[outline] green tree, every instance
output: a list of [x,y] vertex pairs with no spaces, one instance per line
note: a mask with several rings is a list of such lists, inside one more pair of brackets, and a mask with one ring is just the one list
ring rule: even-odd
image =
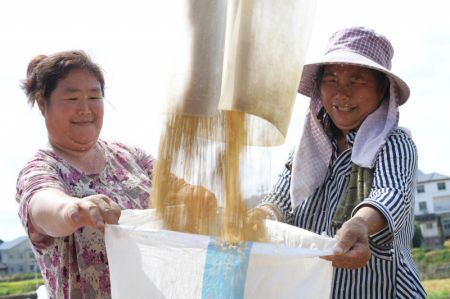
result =
[[413,248],[420,248],[422,243],[423,237],[421,231],[419,222],[414,221],[414,234],[413,238],[412,243]]

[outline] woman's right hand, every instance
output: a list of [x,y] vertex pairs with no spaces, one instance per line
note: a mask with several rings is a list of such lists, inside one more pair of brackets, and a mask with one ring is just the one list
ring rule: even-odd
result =
[[281,221],[281,216],[280,216],[278,211],[277,211],[269,205],[261,205],[256,207],[249,210],[247,214],[247,219],[249,224],[254,222],[256,223],[262,220],[268,220]]
[[108,197],[101,194],[97,194],[81,198],[72,197],[58,189],[44,189],[34,194],[29,203],[28,210],[29,219],[31,224],[29,228],[32,233],[32,241],[39,241],[47,236],[54,237],[60,237],[67,236],[73,233],[78,229],[82,227],[89,227],[103,229],[105,224],[115,224],[117,223],[121,213],[120,207]]
[[356,269],[364,267],[371,258],[371,252],[368,240],[368,226],[366,221],[360,217],[352,217],[342,225],[342,227],[337,231],[336,236],[338,242],[334,248],[333,255],[320,257],[324,259],[332,262],[333,267],[349,269]]
[[70,201],[65,205],[63,213],[64,217],[69,225],[75,230],[82,227],[89,227],[99,229],[104,229],[105,223],[112,224],[117,224],[121,214],[121,210],[118,204],[105,195],[97,194],[82,198],[78,198],[72,201]]
[[247,221],[246,225],[247,233],[246,231],[247,236],[252,237],[248,239],[251,241],[265,242],[265,234],[266,228],[265,230],[264,220],[273,220],[277,221],[278,220],[276,216],[275,211],[267,210],[272,208],[268,206],[259,206],[248,210],[247,215]]

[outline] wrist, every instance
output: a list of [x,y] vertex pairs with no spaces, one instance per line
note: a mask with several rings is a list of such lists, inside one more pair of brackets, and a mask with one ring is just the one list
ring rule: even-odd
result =
[[368,232],[369,235],[376,233],[386,227],[387,223],[386,219],[382,213],[380,211],[373,207],[368,205],[364,205],[359,208],[356,212],[352,218],[357,218],[365,222]]
[[283,222],[283,217],[281,213],[273,207],[270,205],[264,204],[259,206],[258,207],[258,208],[265,212],[269,217],[270,220],[279,221],[279,222]]
[[359,226],[364,227],[364,228],[367,232],[368,235],[369,233],[369,226],[368,221],[363,217],[359,216],[355,216],[350,219],[350,220],[355,223]]

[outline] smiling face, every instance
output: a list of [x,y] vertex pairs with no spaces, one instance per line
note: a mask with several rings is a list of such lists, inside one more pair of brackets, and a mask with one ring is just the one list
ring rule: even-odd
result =
[[102,127],[104,110],[101,86],[98,80],[90,71],[78,69],[74,69],[67,74],[64,78],[59,80],[56,87],[50,95],[50,99],[46,102],[41,98],[38,102],[40,108],[45,118],[50,144],[64,151],[87,151],[95,145]]
[[350,131],[358,128],[370,113],[376,110],[381,102],[387,87],[386,80],[380,80],[375,71],[367,68],[351,65],[334,64],[336,65],[325,65],[324,72],[321,80],[320,89],[322,103],[327,113],[330,117],[336,127],[345,135]]

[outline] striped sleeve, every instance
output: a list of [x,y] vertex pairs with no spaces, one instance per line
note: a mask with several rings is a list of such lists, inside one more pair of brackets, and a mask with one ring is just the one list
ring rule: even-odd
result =
[[391,247],[394,237],[404,233],[405,227],[411,224],[411,213],[414,204],[413,195],[413,189],[417,164],[417,151],[414,143],[410,137],[402,131],[398,130],[388,138],[385,145],[379,155],[375,166],[373,183],[369,198],[364,201],[353,210],[354,214],[360,206],[367,205],[372,206],[379,210],[386,218],[388,226],[370,237],[371,241],[377,245]]
[[291,169],[290,165],[292,164],[294,151],[293,149],[290,153],[286,164],[278,178],[278,180],[274,186],[272,192],[263,199],[262,204],[265,205],[269,205],[277,209],[283,216],[285,223],[293,224],[293,217],[291,205],[290,192]]

